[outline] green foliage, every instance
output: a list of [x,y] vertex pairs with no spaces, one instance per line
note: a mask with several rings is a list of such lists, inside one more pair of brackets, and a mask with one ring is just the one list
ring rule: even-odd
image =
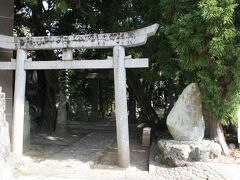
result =
[[[199,82],[203,95],[204,104],[211,113],[223,123],[234,122],[236,121],[236,112],[239,102],[239,92],[240,94],[239,83],[239,57],[238,41],[239,35],[237,26],[234,23],[234,17],[237,4],[232,0],[201,0],[197,1],[187,1],[171,2],[164,10],[166,14],[172,11],[172,7],[177,7],[171,17],[168,17],[167,22],[164,27],[164,30],[172,46],[179,57],[181,62],[182,68],[192,72],[195,81]],[[190,10],[189,7],[193,7]]]
[[37,0],[20,0],[23,2],[28,3],[32,5],[37,5]]
[[[47,9],[43,10],[41,0],[16,0],[15,5],[15,30],[19,36],[24,36],[27,31],[23,29],[29,28],[32,33],[43,24],[41,31],[45,33],[48,32],[52,35],[62,35],[81,34],[105,32],[116,32],[132,30],[155,23],[159,23],[160,27],[157,33],[154,37],[149,38],[148,43],[141,47],[127,49],[126,54],[135,57],[148,57],[150,62],[149,68],[144,69],[133,70],[141,79],[144,90],[149,96],[156,110],[164,110],[165,118],[173,105],[178,95],[182,92],[183,88],[191,82],[198,82],[202,92],[204,105],[211,113],[223,123],[235,122],[236,118],[236,111],[239,104],[240,88],[240,61],[238,44],[240,40],[239,32],[240,24],[240,12],[239,1],[229,0],[198,0],[194,1],[188,0],[125,0],[97,1],[89,0],[83,1],[73,0],[69,1],[65,0],[52,0],[44,1],[49,4]],[[60,79],[63,87],[69,92],[69,105],[76,106],[80,100],[85,102],[86,105],[90,103],[90,80],[86,78],[89,73],[102,73],[107,72],[96,71],[90,72],[86,70],[84,71],[68,71],[66,76],[66,71],[62,71]],[[76,50],[73,56],[77,59],[104,59],[108,56],[112,56],[111,50]],[[110,80],[100,80],[101,87],[100,91],[104,109],[113,103],[113,82]],[[39,22],[32,22],[31,16],[37,18]],[[107,108],[102,110],[107,112]],[[68,88],[66,85],[67,80]]]
[[70,8],[70,6],[68,2],[64,0],[57,0],[57,2],[56,6],[58,10],[65,11],[69,8]]

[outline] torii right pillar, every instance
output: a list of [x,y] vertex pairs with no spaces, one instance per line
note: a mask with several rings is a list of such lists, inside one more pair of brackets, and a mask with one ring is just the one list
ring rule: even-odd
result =
[[116,110],[115,108],[116,118],[117,135],[118,157],[118,162],[120,167],[127,168],[130,166],[129,137],[128,120],[127,103],[126,84],[126,80],[125,57],[125,51],[124,47],[120,46],[115,46],[113,49],[114,76],[115,96],[115,104]]

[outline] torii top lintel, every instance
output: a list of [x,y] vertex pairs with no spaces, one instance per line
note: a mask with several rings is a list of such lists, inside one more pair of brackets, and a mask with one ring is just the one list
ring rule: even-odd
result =
[[95,49],[102,48],[111,48],[118,45],[126,47],[133,47],[142,45],[146,43],[148,37],[153,36],[156,32],[159,26],[158,24],[155,24],[139,29],[127,32],[113,33],[94,34],[84,35],[60,36],[50,36],[28,37],[13,37],[2,35],[0,35],[0,48],[8,49],[12,49],[12,50],[16,49],[35,50],[40,50],[49,49],[47,50],[56,49],[63,49],[67,48],[78,49],[78,48],[85,49],[91,48]]

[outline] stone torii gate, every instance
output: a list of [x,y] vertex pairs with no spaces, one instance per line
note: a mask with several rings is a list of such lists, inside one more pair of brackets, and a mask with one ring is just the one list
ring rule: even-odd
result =
[[[0,70],[15,70],[15,86],[14,95],[13,116],[12,139],[12,152],[18,156],[22,156],[23,144],[24,109],[26,76],[26,70],[69,69],[114,69],[114,82],[115,92],[116,114],[117,139],[118,151],[118,158],[119,166],[126,168],[130,166],[129,138],[127,105],[126,84],[126,68],[141,68],[148,67],[148,59],[133,59],[125,56],[125,48],[139,46],[145,44],[147,41],[148,37],[153,36],[156,32],[159,26],[158,24],[153,24],[153,25],[137,30],[126,32],[83,35],[63,36],[28,37],[13,37],[0,35],[0,48],[12,50],[17,50],[17,55],[16,60],[12,59],[11,62],[0,62]],[[102,48],[113,48],[113,58],[108,58],[104,60],[73,60],[73,54],[72,49],[99,49]],[[57,49],[63,49],[63,56],[62,60],[42,61],[33,61],[27,57],[28,51],[35,50],[54,50]]]

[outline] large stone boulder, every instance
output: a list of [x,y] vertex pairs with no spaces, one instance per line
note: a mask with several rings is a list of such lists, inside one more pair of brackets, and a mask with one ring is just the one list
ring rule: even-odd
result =
[[191,83],[191,84],[187,86],[179,97],[177,101],[167,117],[167,125],[169,130],[171,134],[175,140],[189,141],[196,140],[202,140],[204,136],[205,125],[202,112],[202,104],[200,91],[197,84],[195,83]]
[[166,140],[160,140],[159,142],[158,140],[158,145],[160,152],[160,160],[164,163],[170,166],[174,166],[174,167],[187,165],[189,162],[198,161],[206,161],[210,159],[216,158],[220,156],[221,156],[221,147],[219,144],[209,140],[193,141],[186,141]]

